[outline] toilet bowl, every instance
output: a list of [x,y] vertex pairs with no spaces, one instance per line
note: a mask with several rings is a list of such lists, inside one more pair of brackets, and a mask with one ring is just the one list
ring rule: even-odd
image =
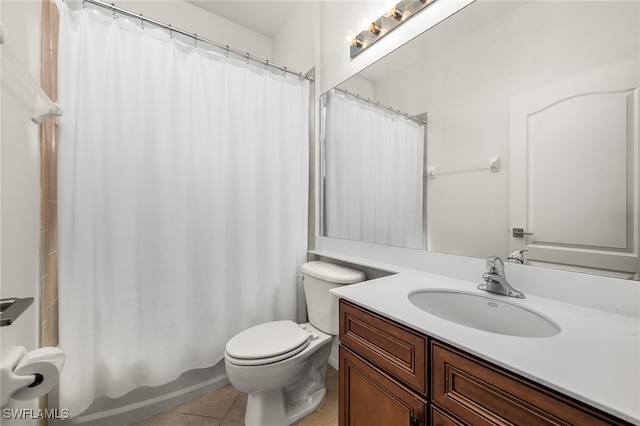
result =
[[[327,361],[330,354],[332,336],[318,330],[309,324],[297,324],[292,321],[279,321],[271,323],[265,323],[249,329],[237,335],[228,342],[225,357],[225,364],[228,377],[236,389],[248,393],[247,407],[244,420],[247,426],[256,425],[288,425],[315,411],[324,399],[326,393],[324,382]],[[287,346],[296,344],[294,339],[284,339],[289,341],[281,347],[271,346],[274,351],[271,355],[266,350],[264,359],[258,358],[234,357],[233,344],[243,345],[252,338],[253,331],[261,331],[263,337],[271,336],[276,340],[282,336],[307,334],[304,338],[300,336],[301,343],[292,349]]]
[[225,363],[227,375],[233,386],[248,395],[245,417],[245,426],[270,426],[289,425],[315,411],[323,403],[326,393],[324,382],[327,364],[331,351],[331,343],[337,332],[338,315],[337,308],[337,298],[329,292],[331,288],[364,280],[363,272],[324,262],[306,262],[302,267],[306,300],[309,316],[309,323],[299,324],[289,320],[268,322],[254,326],[239,333],[228,341],[225,350]]

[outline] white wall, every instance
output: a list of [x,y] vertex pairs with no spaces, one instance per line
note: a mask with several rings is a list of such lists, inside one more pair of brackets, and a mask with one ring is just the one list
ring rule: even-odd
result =
[[320,23],[320,3],[315,1],[302,1],[287,20],[280,28],[273,38],[272,51],[273,49],[273,62],[281,66],[285,66],[289,69],[299,72],[305,73],[316,66],[318,54],[318,37],[316,36]]
[[199,36],[243,52],[248,52],[252,55],[261,58],[268,59],[272,57],[272,40],[268,37],[204,10],[182,0],[159,1],[155,0],[118,0],[114,1],[117,6],[147,17],[190,33],[195,33]]
[[[3,56],[2,69],[0,151],[0,297],[34,297],[34,302],[18,319],[14,324],[0,328],[0,360],[15,346],[23,346],[30,350],[38,347],[39,299],[39,237],[40,227],[39,172],[39,127],[30,121],[32,103],[31,92],[26,89]],[[1,0],[0,5],[0,17],[6,29],[5,43],[11,48],[32,75],[39,81],[39,49],[40,1],[13,1]],[[37,400],[23,403],[14,402],[7,408],[37,408]],[[24,420],[3,420],[3,425],[18,424],[23,425],[36,423]]]

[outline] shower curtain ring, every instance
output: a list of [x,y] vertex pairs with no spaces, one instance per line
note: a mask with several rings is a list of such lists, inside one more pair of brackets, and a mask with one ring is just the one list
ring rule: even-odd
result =
[[229,55],[229,45],[226,45],[225,48],[225,58],[228,59]]
[[247,51],[246,56],[246,65],[249,65],[250,59],[250,55]]
[[115,7],[115,4],[113,3],[111,3],[112,8],[113,18],[115,20],[117,19]]
[[168,27],[170,38],[171,39],[173,39],[173,36],[171,24],[170,23]]
[[269,59],[265,60],[265,71],[268,71],[269,65],[269,60],[267,60]]
[[283,77],[286,77],[287,71],[287,67],[285,67],[287,66],[283,67]]
[[145,29],[144,26],[144,21],[142,13],[140,15],[141,28],[144,30]]
[[198,38],[197,33],[194,33],[194,47],[197,48],[198,46]]

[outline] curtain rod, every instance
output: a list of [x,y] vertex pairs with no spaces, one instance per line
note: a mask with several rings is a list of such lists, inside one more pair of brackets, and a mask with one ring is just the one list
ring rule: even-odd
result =
[[114,12],[114,18],[116,13],[140,20],[142,22],[147,22],[155,26],[168,31],[170,35],[173,33],[177,33],[193,39],[196,43],[200,41],[222,49],[227,53],[231,53],[237,56],[253,62],[273,68],[286,73],[292,74],[310,81],[314,81],[314,77],[298,72],[292,71],[283,66],[277,65],[272,63],[268,60],[261,59],[250,54],[231,48],[227,45],[222,44],[199,36],[195,33],[190,33],[186,31],[173,27],[169,24],[165,24],[161,22],[145,17],[141,14],[136,14],[126,9],[121,8],[112,3],[107,3],[100,0],[82,0],[83,7],[86,7],[86,3],[90,3],[97,6],[109,9]]
[[380,109],[397,114],[403,116],[408,119],[416,122],[421,125],[426,125],[426,121],[420,118],[390,107],[381,105],[377,102],[372,101],[368,98],[364,98],[357,94],[355,94],[343,89],[336,88],[332,89],[334,90],[348,96],[351,96],[370,105],[372,105]]

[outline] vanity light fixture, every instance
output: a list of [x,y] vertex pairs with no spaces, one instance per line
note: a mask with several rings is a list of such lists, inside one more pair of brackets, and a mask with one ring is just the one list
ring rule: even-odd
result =
[[401,0],[385,14],[370,24],[367,28],[351,39],[350,46],[350,57],[353,58],[397,27],[408,19],[435,2],[437,0]]
[[381,28],[376,22],[372,22],[368,28],[368,31],[373,34],[373,35],[378,36],[381,34]]
[[401,21],[403,17],[403,11],[396,5],[385,15],[397,21]]

